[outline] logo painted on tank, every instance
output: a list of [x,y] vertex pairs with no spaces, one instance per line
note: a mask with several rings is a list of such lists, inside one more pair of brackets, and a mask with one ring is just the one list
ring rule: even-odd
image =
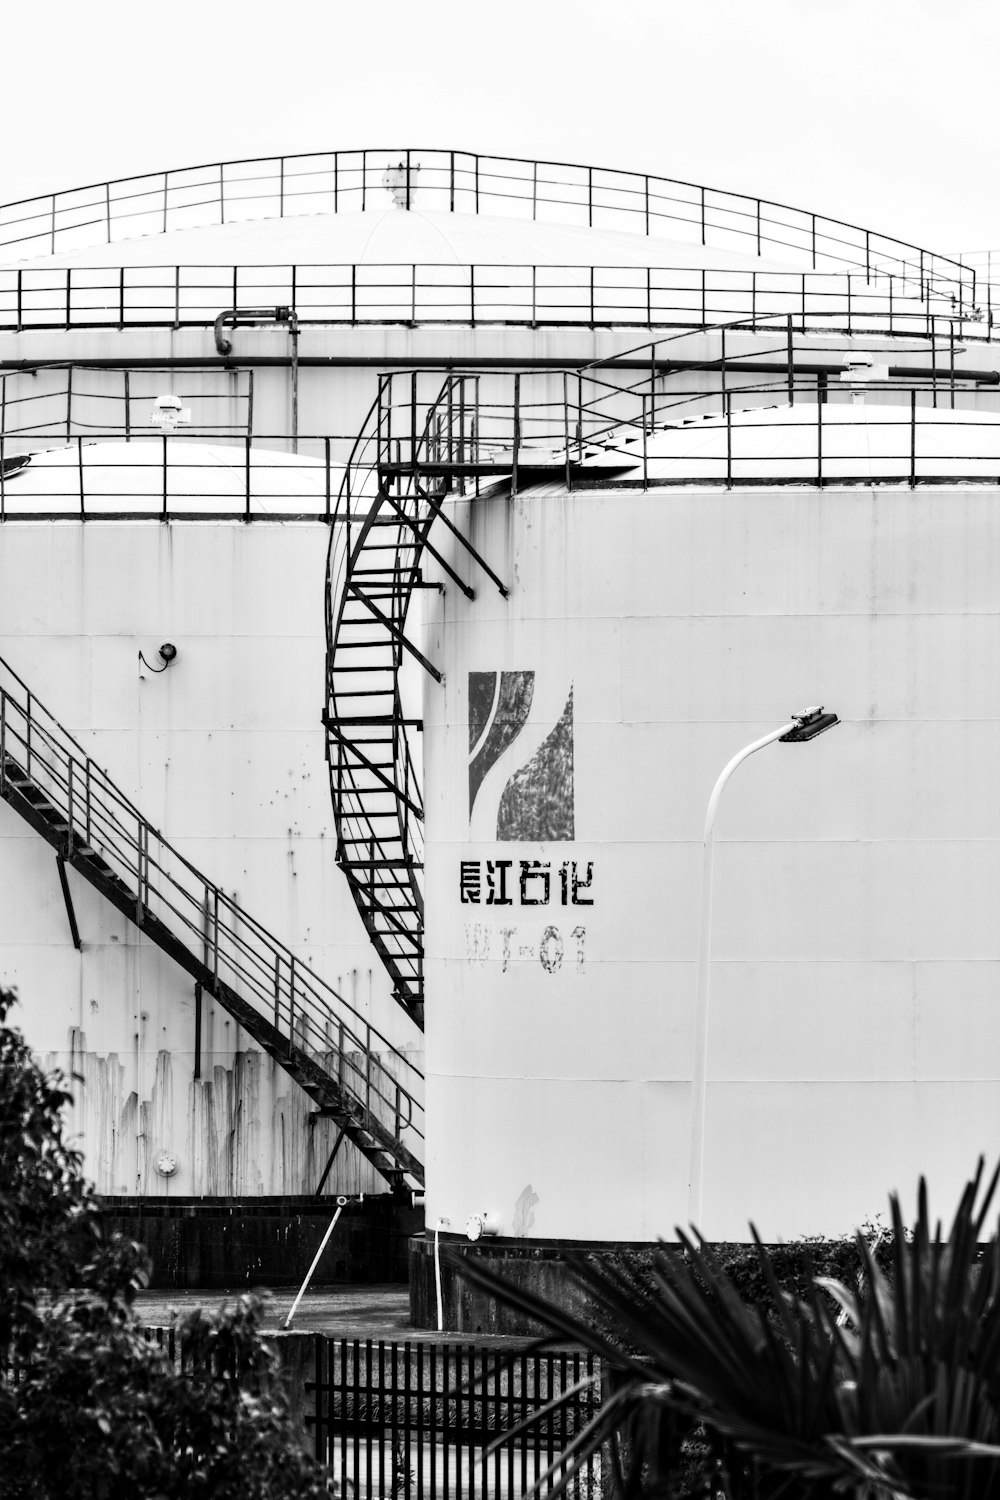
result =
[[[563,709],[555,723],[542,724],[542,742],[530,713],[535,699],[535,671],[470,672],[468,675],[469,755],[468,780],[470,826],[479,825],[484,837],[507,841],[567,841],[575,839],[573,689],[571,684]],[[535,748],[518,761],[517,742],[528,740],[527,726],[532,726]],[[503,761],[510,774],[490,775]]]

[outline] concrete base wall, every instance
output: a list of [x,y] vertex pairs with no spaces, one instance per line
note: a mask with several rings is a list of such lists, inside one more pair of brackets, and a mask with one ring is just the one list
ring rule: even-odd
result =
[[[543,1241],[501,1237],[473,1244],[462,1237],[442,1235],[440,1240],[443,1319],[445,1332],[481,1335],[535,1336],[547,1330],[542,1325],[471,1286],[461,1275],[460,1262],[477,1261],[516,1288],[526,1290],[579,1317],[588,1315],[588,1298],[573,1284],[567,1269],[567,1254],[586,1253],[589,1258],[613,1259],[634,1251],[650,1251],[650,1242]],[[413,1236],[409,1242],[410,1323],[415,1329],[437,1328],[437,1312],[433,1233]]]
[[[146,1245],[153,1260],[152,1287],[230,1289],[300,1286],[337,1206],[331,1200],[287,1199],[246,1202],[227,1200],[174,1200],[164,1203],[108,1197],[102,1200],[106,1226]],[[386,1195],[346,1206],[313,1279],[313,1285],[405,1282],[407,1277],[407,1241],[420,1219],[420,1211],[410,1209]]]

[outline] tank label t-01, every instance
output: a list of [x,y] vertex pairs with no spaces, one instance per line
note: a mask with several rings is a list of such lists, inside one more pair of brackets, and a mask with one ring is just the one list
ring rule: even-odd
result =
[[481,968],[490,962],[499,962],[501,974],[506,972],[513,961],[537,961],[546,973],[553,974],[564,968],[581,974],[585,966],[586,927],[580,923],[567,933],[550,924],[540,931],[536,928],[530,929],[526,925],[494,927],[486,923],[474,922],[466,925],[467,961]]
[[593,862],[564,861],[553,869],[551,861],[498,859],[494,860],[463,860],[460,864],[459,884],[461,905],[510,906],[592,906]]

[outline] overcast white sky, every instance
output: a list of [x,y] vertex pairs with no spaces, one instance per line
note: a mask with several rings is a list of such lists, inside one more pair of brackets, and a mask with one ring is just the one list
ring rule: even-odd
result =
[[13,4],[3,9],[3,201],[112,177],[238,157],[362,147],[439,147],[576,161],[672,176],[788,202],[940,250],[1000,247],[996,172],[1000,52],[1000,6],[993,0],[630,0],[503,0],[487,5],[469,0],[368,0],[368,4],[295,0],[103,0]]

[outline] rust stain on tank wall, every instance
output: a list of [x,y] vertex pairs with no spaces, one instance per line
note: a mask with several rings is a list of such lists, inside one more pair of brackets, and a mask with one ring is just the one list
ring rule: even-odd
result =
[[[191,1075],[192,1054],[158,1050],[153,1068],[143,1067],[140,1075],[153,1078],[147,1095],[140,1099],[126,1078],[134,1073],[134,1059],[88,1050],[84,1031],[73,1027],[69,1040],[69,1070],[77,1076],[70,1129],[85,1152],[85,1169],[102,1194],[208,1196],[313,1195],[339,1133],[334,1121],[316,1116],[314,1103],[271,1058],[254,1050],[236,1051],[230,1064],[203,1062],[204,1076],[196,1081]],[[384,1192],[387,1185],[355,1147],[345,1139],[323,1190],[325,1195]],[[156,1170],[156,1156],[167,1149],[178,1157],[177,1175],[165,1179]],[[50,1071],[66,1062],[51,1053],[44,1064]],[[333,1053],[325,1061],[331,1072],[337,1071]]]

